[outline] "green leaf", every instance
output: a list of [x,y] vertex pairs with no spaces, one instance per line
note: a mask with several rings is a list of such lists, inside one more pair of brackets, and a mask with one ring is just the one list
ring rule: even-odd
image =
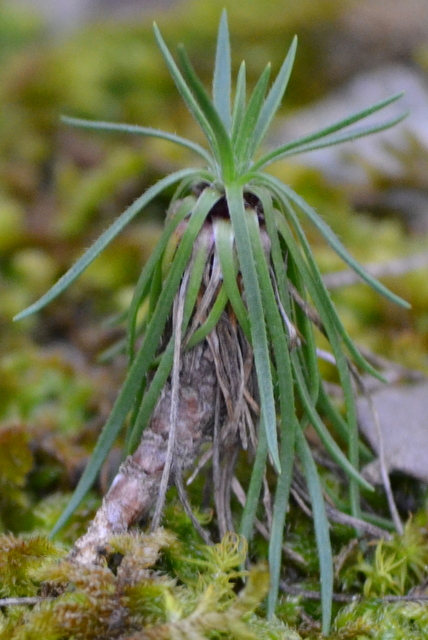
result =
[[174,340],[171,338],[161,357],[159,364],[148,389],[146,390],[134,421],[131,425],[129,436],[126,443],[126,451],[127,455],[132,454],[139,445],[142,433],[146,427],[149,421],[164,386],[172,369],[174,353]]
[[[341,438],[345,441],[349,441],[349,426],[341,414],[331,400],[323,384],[321,384],[319,394],[319,402],[322,412],[326,417],[339,436]],[[358,446],[360,455],[367,461],[371,461],[373,459],[373,455],[368,447],[360,440],[358,440]]]
[[332,608],[333,584],[333,559],[329,531],[329,524],[326,514],[323,494],[319,476],[310,448],[300,428],[296,431],[296,445],[299,457],[302,463],[305,476],[312,505],[315,533],[317,545],[321,579],[322,632],[326,637],[329,633]]
[[118,123],[99,121],[95,121],[65,116],[61,116],[61,121],[68,125],[91,130],[95,130],[142,135],[150,137],[154,137],[166,140],[189,149],[200,156],[210,165],[214,162],[210,153],[200,145],[192,141],[172,133],[148,127]]
[[233,148],[235,148],[236,138],[245,115],[246,103],[246,66],[244,60],[240,66],[237,79],[236,90],[234,98],[234,105],[232,119],[232,127],[231,136]]
[[252,151],[254,146],[255,132],[255,128],[260,116],[260,112],[266,92],[272,66],[268,64],[262,73],[254,89],[247,106],[246,111],[235,139],[234,148],[237,165],[240,171],[244,171],[248,169],[252,160]]
[[[347,412],[349,453],[351,463],[354,468],[358,469],[359,448],[355,401],[347,362],[336,331],[341,335],[357,362],[371,370],[371,366],[362,358],[344,329],[340,321],[323,284],[309,245],[297,219],[289,204],[284,200],[285,206],[291,217],[306,255],[308,265],[303,261],[293,236],[284,219],[281,215],[277,216],[277,222],[290,253],[299,270],[320,315],[334,352],[335,357],[344,394]],[[350,480],[350,490],[353,515],[360,517],[360,505],[358,483],[353,476]],[[282,194],[278,192],[279,202]]]
[[183,46],[178,48],[179,57],[185,77],[196,99],[201,110],[210,126],[213,133],[213,145],[218,154],[221,176],[224,181],[234,179],[235,175],[234,157],[232,151],[231,142],[227,131],[220,117],[210,99],[204,87],[197,76]]
[[[183,322],[183,327],[186,327],[189,321],[195,306],[202,284],[202,280],[207,264],[210,251],[207,235],[204,236],[204,230],[202,230],[200,236],[196,242],[193,253],[192,261],[189,268],[190,272],[189,282],[188,282],[184,309]],[[211,234],[209,230],[207,234]]]
[[294,156],[299,154],[330,147],[347,142],[356,140],[363,137],[389,129],[407,118],[409,112],[405,112],[395,118],[370,126],[355,128],[348,132],[331,136],[320,142],[296,147],[277,156],[274,161],[280,160],[290,156]]
[[[300,153],[299,148],[326,137],[359,121],[375,113],[401,98],[404,93],[399,93],[374,104],[369,107],[335,123],[313,133],[290,142],[275,149],[262,156],[253,166],[254,171],[261,169],[287,155],[294,155],[294,153]],[[382,130],[391,126],[403,119],[407,115],[405,114],[396,119],[393,119],[382,125]],[[375,124],[373,127],[367,127],[366,132],[360,135],[368,135],[377,131]],[[322,146],[329,146],[327,140]],[[345,138],[341,141],[345,141],[352,138]],[[304,150],[310,150],[309,148]]]
[[[289,204],[284,200],[285,205],[294,225],[308,261],[308,265],[302,260],[299,251],[284,219],[279,216],[277,221],[286,240],[288,248],[300,270],[311,297],[319,313],[329,340],[332,347],[336,362],[344,395],[347,413],[348,427],[349,458],[354,468],[358,468],[359,449],[358,444],[358,430],[354,395],[347,361],[337,334],[341,336],[355,360],[363,367],[371,373],[377,374],[360,354],[346,332],[329,297],[316,264],[308,242],[297,218]],[[351,501],[353,513],[356,517],[360,517],[360,505],[358,483],[351,477],[350,484]]]
[[[319,314],[327,332],[336,331],[345,344],[355,362],[369,374],[383,380],[379,374],[361,354],[346,331],[341,321],[326,289],[307,240],[294,211],[290,207],[284,200],[283,204],[291,218],[307,258],[307,264],[303,259],[289,227],[281,214],[277,216],[277,224],[301,273],[309,293]],[[334,347],[335,334],[332,334],[331,340]],[[339,358],[339,352],[335,355]]]
[[184,169],[171,174],[154,185],[150,188],[141,196],[127,209],[116,220],[57,282],[54,286],[36,302],[15,316],[14,320],[20,320],[40,310],[58,296],[77,279],[80,275],[98,256],[137,214],[150,202],[164,190],[175,183],[191,175],[196,176],[201,174],[194,169]]
[[275,468],[280,473],[280,466],[277,436],[276,414],[269,348],[261,293],[255,263],[254,255],[250,239],[244,202],[243,188],[236,184],[226,185],[226,194],[229,212],[234,231],[239,263],[243,279],[251,330],[252,344],[260,396],[261,410],[263,414],[269,451]]
[[220,219],[215,219],[213,227],[216,250],[217,255],[221,266],[224,288],[240,325],[248,339],[251,340],[250,324],[248,320],[248,311],[242,299],[242,295],[237,283],[237,277],[239,272],[237,258],[234,245],[234,234],[230,222]]
[[346,473],[349,477],[355,479],[365,490],[374,491],[373,487],[364,479],[352,465],[343,453],[323,423],[315,407],[312,402],[298,363],[296,353],[292,353],[293,370],[296,381],[296,387],[309,420],[319,436],[329,454]]
[[258,444],[255,458],[252,469],[249,487],[247,493],[246,501],[241,520],[240,529],[240,533],[249,541],[252,539],[254,523],[260,502],[260,494],[266,467],[268,452],[266,433],[263,420],[263,415],[260,419]]
[[289,299],[287,280],[287,265],[288,257],[284,256],[280,246],[279,237],[279,233],[276,225],[271,192],[266,187],[254,186],[252,183],[247,190],[256,196],[262,204],[263,214],[265,218],[267,232],[271,243],[271,254],[278,290],[279,297],[286,312],[289,314],[291,309]]
[[276,78],[268,94],[261,110],[259,116],[255,129],[252,145],[250,152],[252,156],[262,141],[280,105],[288,84],[289,78],[293,67],[295,55],[297,47],[297,37],[295,36],[286,57]]
[[224,9],[222,13],[218,32],[215,65],[213,79],[213,97],[214,105],[227,132],[229,132],[231,127],[231,62],[230,43],[226,10]]
[[186,349],[190,349],[207,337],[207,336],[217,324],[224,310],[229,299],[225,286],[222,285],[218,293],[215,301],[206,319],[193,333],[186,344]]
[[211,147],[217,162],[219,162],[220,154],[216,138],[211,125],[202,111],[191,90],[184,79],[169,50],[166,45],[155,22],[154,24],[154,31],[157,42],[171,75],[182,98],[191,113],[200,126],[206,137]]
[[153,251],[142,271],[135,287],[128,313],[127,339],[128,345],[128,353],[129,361],[132,362],[134,355],[137,316],[141,304],[149,289],[152,276],[156,267],[160,262],[166,247],[172,235],[179,224],[191,211],[195,205],[196,201],[196,197],[190,196],[182,201],[172,217],[166,223],[164,230]]
[[[172,368],[174,356],[174,339],[171,338],[160,359],[159,365],[147,391],[144,395],[140,408],[132,426],[131,432],[127,442],[127,454],[132,453],[138,445],[143,431],[147,425],[162,390],[167,380]],[[188,325],[200,287],[203,274],[206,264],[208,248],[204,242],[196,250],[196,254],[192,263],[189,268],[191,272],[187,288],[183,320],[183,332]]]
[[392,292],[376,279],[368,273],[364,267],[348,252],[334,232],[306,201],[289,187],[273,176],[262,174],[268,183],[275,187],[275,190],[284,194],[286,198],[298,206],[318,230],[333,249],[349,267],[353,269],[366,283],[379,293],[391,301],[405,308],[410,308],[409,303]]
[[274,614],[279,586],[285,520],[288,507],[290,486],[292,479],[294,456],[296,416],[295,410],[294,385],[289,352],[289,346],[279,311],[272,284],[266,255],[262,243],[257,215],[255,211],[249,211],[247,215],[249,232],[259,279],[268,330],[273,348],[279,393],[279,401],[281,432],[280,460],[281,472],[277,481],[271,533],[269,548],[269,563],[271,578],[271,585],[268,601],[269,616]]
[[[305,312],[296,301],[294,304],[295,323],[301,337],[301,345],[298,351],[299,358],[304,376],[307,383],[311,399],[316,403],[318,398],[321,381],[321,377],[318,365],[318,357],[313,324]],[[288,272],[290,282],[299,293],[304,303],[307,304],[306,297],[306,287],[302,275],[290,255]]]
[[292,421],[287,425],[287,429],[282,433],[281,440],[280,455],[281,471],[276,484],[271,533],[269,544],[269,566],[271,578],[271,585],[268,597],[268,613],[269,617],[274,616],[278,595],[280,578],[282,569],[282,550],[284,542],[284,531],[287,513],[289,509],[289,498],[292,479],[293,466],[295,461],[295,450],[296,428],[299,428],[295,416]]

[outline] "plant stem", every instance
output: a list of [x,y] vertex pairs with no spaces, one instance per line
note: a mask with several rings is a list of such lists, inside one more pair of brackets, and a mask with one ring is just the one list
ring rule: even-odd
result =
[[[102,558],[103,550],[112,536],[126,531],[134,524],[147,515],[157,499],[167,455],[170,427],[172,384],[168,380],[162,392],[147,428],[144,432],[139,447],[121,466],[114,480],[86,534],[77,541],[69,557],[82,565],[98,564]],[[179,398],[177,410],[176,435],[174,458],[181,470],[187,469],[194,463],[202,443],[211,437],[215,413],[217,384],[216,372],[212,353],[206,340],[183,355],[181,365]]]

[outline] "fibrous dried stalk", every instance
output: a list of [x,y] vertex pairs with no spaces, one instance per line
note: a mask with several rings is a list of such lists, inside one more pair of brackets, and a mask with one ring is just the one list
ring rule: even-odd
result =
[[[166,460],[168,447],[171,406],[171,381],[164,387],[149,424],[135,453],[127,458],[120,468],[98,512],[87,533],[76,542],[71,557],[82,564],[90,564],[98,562],[100,553],[112,535],[126,532],[129,527],[148,514],[157,497]],[[174,455],[183,470],[187,469],[193,464],[202,442],[211,435],[214,416],[215,398],[217,385],[213,355],[206,341],[182,356],[180,375],[180,389],[176,420],[176,438]]]
[[[179,390],[175,410],[171,410],[174,402],[173,375],[164,388],[138,448],[121,466],[102,504],[86,534],[77,541],[70,556],[75,561],[86,565],[99,562],[108,540],[113,535],[127,531],[130,527],[148,514],[158,498],[167,460],[169,439],[171,434],[171,415],[174,415],[175,432],[170,480],[175,480],[183,499],[182,472],[190,468],[195,462],[202,444],[212,440],[215,421],[220,425],[216,446],[220,449],[214,457],[221,461],[219,472],[221,482],[214,492],[220,531],[233,529],[229,503],[230,486],[233,476],[233,470],[241,438],[248,442],[248,435],[251,411],[246,398],[252,398],[252,352],[240,329],[235,326],[229,314],[225,311],[216,326],[207,339],[182,354],[179,369]],[[254,443],[255,435],[252,424],[249,441]]]

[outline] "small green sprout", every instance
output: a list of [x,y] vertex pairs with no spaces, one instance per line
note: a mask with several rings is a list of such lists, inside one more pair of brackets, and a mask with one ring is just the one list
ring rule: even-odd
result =
[[[331,229],[301,197],[279,179],[264,171],[273,163],[291,156],[355,139],[389,128],[402,120],[404,115],[372,126],[352,127],[400,98],[397,94],[327,127],[263,153],[258,152],[285,94],[298,43],[295,37],[276,77],[269,89],[271,69],[268,63],[247,100],[245,62],[240,65],[232,104],[231,57],[226,11],[220,19],[211,98],[198,78],[183,47],[178,48],[178,67],[155,24],[155,37],[179,93],[204,134],[207,147],[176,135],[152,128],[68,118],[62,119],[68,124],[94,130],[139,134],[168,140],[194,152],[204,166],[178,169],[147,190],[119,217],[45,295],[15,318],[19,320],[43,308],[73,283],[119,233],[158,195],[177,184],[162,236],[140,275],[127,315],[128,375],[73,497],[56,526],[54,532],[64,525],[93,483],[100,468],[128,416],[132,416],[127,446],[130,453],[136,447],[169,375],[174,378],[174,357],[207,339],[225,313],[233,315],[252,351],[260,416],[255,457],[240,528],[247,540],[251,539],[267,464],[271,464],[277,476],[269,548],[271,585],[268,602],[270,615],[274,612],[279,585],[284,531],[293,467],[297,457],[305,475],[311,504],[319,556],[322,592],[323,632],[329,632],[333,580],[331,544],[322,487],[313,455],[305,437],[305,426],[312,424],[328,452],[348,475],[353,515],[360,516],[359,487],[371,488],[359,473],[357,421],[349,361],[373,375],[377,375],[350,339],[329,297],[301,223],[300,214],[307,218],[348,266],[354,269],[366,283],[395,303],[409,306],[372,277],[347,251]],[[317,323],[329,341],[343,391],[346,414],[343,418],[330,400],[319,372],[315,328],[307,308],[313,304],[319,319]],[[204,275],[216,277],[203,319],[194,327]],[[183,282],[187,282],[179,327],[168,329]],[[334,430],[347,441],[348,451],[344,455],[320,416],[327,415]]]

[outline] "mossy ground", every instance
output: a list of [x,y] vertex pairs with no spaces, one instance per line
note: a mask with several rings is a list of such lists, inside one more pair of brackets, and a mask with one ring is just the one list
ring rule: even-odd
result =
[[[283,595],[275,620],[266,621],[263,602],[268,580],[266,569],[257,564],[257,553],[266,543],[255,537],[248,555],[243,541],[230,537],[212,548],[202,545],[171,493],[162,529],[152,534],[137,532],[112,541],[106,565],[91,573],[71,566],[63,558],[75,539],[83,533],[120,461],[120,448],[112,452],[99,481],[69,525],[53,543],[46,538],[73,489],[110,408],[126,367],[120,356],[101,364],[98,357],[122,337],[99,319],[123,310],[131,288],[160,231],[165,203],[160,202],[87,271],[79,284],[37,317],[13,327],[10,318],[43,292],[115,214],[165,171],[165,161],[176,167],[185,159],[165,143],[70,132],[58,124],[59,113],[101,119],[136,122],[184,132],[191,126],[174,96],[147,24],[92,26],[56,45],[47,41],[38,22],[0,9],[1,38],[0,209],[0,324],[0,593],[2,597],[56,596],[33,605],[3,607],[0,622],[0,640],[82,638],[296,638],[318,637],[319,603],[299,596]],[[375,638],[427,638],[428,604],[421,602],[383,602],[384,596],[405,594],[425,581],[428,558],[428,495],[423,485],[398,477],[396,490],[409,499],[402,502],[402,513],[407,519],[406,504],[414,511],[403,536],[384,541],[354,543],[354,531],[336,524],[331,528],[337,563],[336,592],[365,596],[361,602],[337,605],[331,639]],[[293,107],[328,90],[330,82],[322,56],[313,56],[312,47],[321,40],[312,25],[322,24],[326,38],[341,10],[338,3],[284,3],[271,0],[269,11],[257,12],[257,3],[235,3],[229,14],[239,60],[245,57],[256,75],[260,59],[275,61],[294,30],[304,35],[292,88]],[[428,372],[428,284],[424,270],[389,281],[395,292],[412,302],[411,312],[400,311],[361,285],[335,292],[333,298],[353,337],[376,352],[414,368]],[[399,222],[389,219],[379,221],[352,210],[347,195],[310,169],[284,164],[275,169],[320,211],[360,261],[387,260],[423,249],[426,238],[408,236]],[[197,2],[165,19],[165,35],[186,42],[203,75],[206,43],[211,41],[220,6],[215,2]],[[305,590],[319,590],[316,549],[310,521],[293,505],[288,517],[287,543],[305,562],[285,565],[283,578]],[[316,236],[310,237],[324,271],[343,268]],[[340,497],[340,482],[332,472],[323,471],[326,485]],[[387,517],[386,501],[380,496],[370,504],[381,515]],[[251,569],[245,587],[240,568],[247,556]],[[201,486],[193,490],[197,505]],[[209,525],[210,513],[199,513]]]

